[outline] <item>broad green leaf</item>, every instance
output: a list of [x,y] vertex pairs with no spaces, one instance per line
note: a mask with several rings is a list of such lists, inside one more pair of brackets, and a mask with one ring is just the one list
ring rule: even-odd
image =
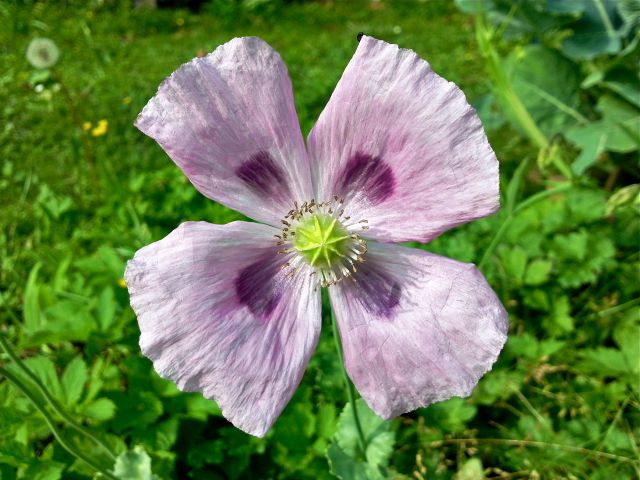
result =
[[580,175],[590,166],[597,161],[598,157],[605,151],[611,151],[623,153],[631,152],[640,148],[640,110],[628,103],[611,95],[604,95],[599,99],[597,107],[603,116],[600,120],[583,125],[579,125],[571,128],[566,132],[566,137],[582,150],[572,165],[572,169],[576,175]]
[[137,446],[132,450],[126,451],[118,456],[115,463],[113,472],[116,477],[121,480],[159,480],[159,477],[153,474],[151,468],[151,459],[142,446]]
[[67,366],[62,376],[62,384],[66,406],[74,406],[81,398],[85,383],[87,382],[88,376],[87,366],[82,357],[79,355],[74,358]]
[[353,457],[344,452],[335,442],[332,442],[327,449],[327,456],[329,463],[331,473],[342,480],[386,480],[387,477],[373,464],[355,461]]
[[640,108],[640,77],[637,70],[635,72],[631,70],[620,68],[608,72],[601,83],[605,87],[619,95],[629,102]]
[[[550,135],[561,131],[562,127],[570,123],[573,124],[583,116],[576,110],[578,103],[579,79],[575,65],[554,51],[541,45],[530,45],[521,50],[514,50],[510,59],[512,66],[512,82],[514,90],[538,126],[545,134]],[[553,75],[548,74],[553,71]]]
[[618,0],[582,0],[584,6],[582,18],[571,26],[573,32],[562,41],[561,46],[563,53],[570,58],[577,60],[589,60],[604,54],[614,54],[619,52],[622,46],[621,37],[622,32],[617,29],[623,26],[616,7]]
[[358,399],[356,403],[361,426],[367,445],[365,457],[363,458],[360,452],[357,429],[350,404],[346,405],[338,420],[338,428],[328,449],[327,454],[331,468],[333,474],[344,480],[359,479],[381,479],[386,478],[382,474],[392,452],[396,434],[390,430],[390,422],[383,420],[373,413],[362,399]]

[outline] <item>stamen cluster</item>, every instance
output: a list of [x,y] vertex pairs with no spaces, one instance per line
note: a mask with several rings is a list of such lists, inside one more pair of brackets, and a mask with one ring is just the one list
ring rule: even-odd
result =
[[331,200],[323,202],[308,201],[299,206],[295,203],[295,208],[289,211],[282,221],[283,226],[281,234],[274,236],[278,239],[277,245],[286,247],[278,251],[279,254],[296,254],[282,266],[292,275],[302,267],[312,268],[311,275],[317,275],[320,287],[329,287],[348,277],[355,281],[352,275],[357,271],[356,263],[364,263],[368,245],[357,231],[369,229],[368,220],[352,221],[350,216],[345,216],[344,200],[335,195]]

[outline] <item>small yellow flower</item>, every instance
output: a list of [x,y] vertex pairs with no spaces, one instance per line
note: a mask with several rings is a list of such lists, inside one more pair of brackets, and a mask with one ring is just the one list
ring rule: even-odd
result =
[[127,96],[122,99],[122,103],[125,105],[129,105],[130,104],[132,100],[131,97]]
[[88,121],[85,121],[84,123],[83,121],[82,128],[85,132],[86,131],[90,130],[92,127],[92,123]]
[[182,18],[177,18],[176,20],[176,24],[179,26],[183,26],[185,22],[186,21]]
[[100,121],[99,119],[97,126],[91,130],[91,135],[95,137],[97,137],[102,136],[106,134],[108,129],[108,121],[105,119],[101,119]]
[[124,278],[120,278],[118,281],[118,285],[122,288],[127,288],[127,284]]

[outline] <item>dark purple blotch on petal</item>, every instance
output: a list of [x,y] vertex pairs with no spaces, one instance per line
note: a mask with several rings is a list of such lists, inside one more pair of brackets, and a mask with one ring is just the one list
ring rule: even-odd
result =
[[281,270],[280,265],[275,261],[278,257],[276,253],[271,251],[262,258],[241,270],[235,280],[235,288],[237,297],[239,302],[248,307],[252,314],[265,322],[279,303],[282,295],[281,286],[278,281],[278,274]]
[[399,305],[402,292],[402,288],[399,282],[381,266],[371,262],[365,262],[358,265],[358,269],[355,275],[356,282],[350,285],[351,294],[356,298],[369,313],[378,317],[390,320],[396,307]]
[[235,171],[236,175],[251,189],[256,193],[260,195],[265,195],[272,198],[289,192],[289,188],[286,179],[285,173],[279,165],[274,160],[268,152],[264,151],[259,151],[251,156],[248,160],[244,161]]
[[349,160],[338,178],[336,189],[336,193],[341,196],[346,197],[360,193],[372,203],[377,204],[387,199],[393,193],[395,186],[395,180],[392,168],[379,157],[360,152],[356,152]]

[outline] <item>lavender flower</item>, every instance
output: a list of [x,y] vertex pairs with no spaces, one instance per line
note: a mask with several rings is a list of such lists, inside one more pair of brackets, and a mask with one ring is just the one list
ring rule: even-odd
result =
[[413,241],[427,242],[454,226],[494,213],[499,207],[498,164],[477,116],[459,88],[435,74],[414,52],[365,36],[305,144],[300,131],[287,70],[279,55],[260,38],[236,38],[208,55],[185,64],[165,80],[139,116],[135,126],[159,143],[201,193],[258,221],[218,225],[187,221],[163,239],[139,250],[127,266],[125,277],[141,330],[140,347],[162,377],[173,380],[183,391],[200,391],[217,402],[226,418],[239,428],[258,437],[265,434],[290,399],[317,344],[321,325],[320,285],[326,287],[337,319],[347,372],[365,401],[381,417],[388,418],[455,396],[467,396],[496,359],[507,337],[507,315],[499,300],[476,267],[393,243]]

